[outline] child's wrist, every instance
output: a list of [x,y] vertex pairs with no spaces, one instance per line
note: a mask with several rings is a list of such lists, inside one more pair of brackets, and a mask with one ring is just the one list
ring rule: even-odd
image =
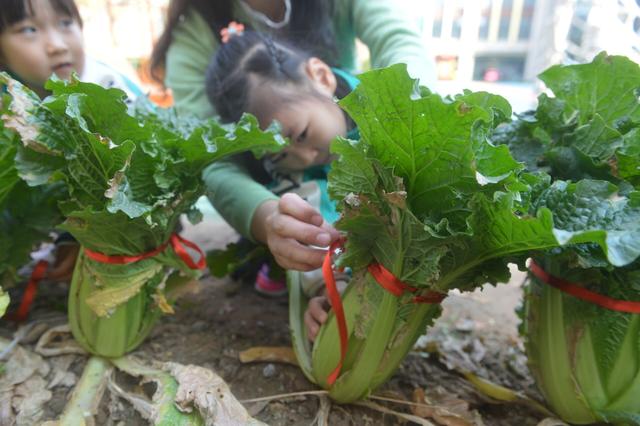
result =
[[251,222],[251,235],[255,241],[265,244],[267,243],[267,219],[278,211],[278,200],[272,200],[267,200],[258,206],[253,215]]

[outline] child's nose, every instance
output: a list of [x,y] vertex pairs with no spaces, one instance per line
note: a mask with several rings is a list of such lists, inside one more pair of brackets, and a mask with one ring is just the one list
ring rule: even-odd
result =
[[301,151],[300,155],[304,163],[305,163],[305,166],[309,166],[314,164],[315,161],[318,156],[318,152],[316,149],[308,148]]
[[49,30],[47,33],[47,48],[48,54],[52,55],[58,53],[66,51],[68,47],[64,37],[59,31],[55,30]]

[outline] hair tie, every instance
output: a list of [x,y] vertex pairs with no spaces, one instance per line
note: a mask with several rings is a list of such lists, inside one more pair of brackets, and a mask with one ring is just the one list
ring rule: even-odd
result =
[[222,29],[220,32],[222,43],[226,43],[230,40],[232,36],[239,36],[243,34],[245,27],[243,24],[233,21],[231,21],[227,27]]

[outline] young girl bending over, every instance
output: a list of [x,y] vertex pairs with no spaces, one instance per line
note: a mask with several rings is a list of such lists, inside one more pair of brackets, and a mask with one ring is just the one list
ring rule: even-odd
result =
[[[206,88],[210,100],[224,122],[238,121],[244,112],[254,114],[264,129],[276,120],[280,125],[282,133],[291,143],[280,152],[257,160],[248,154],[242,158],[242,163],[254,180],[239,180],[234,197],[246,197],[249,205],[255,185],[265,185],[274,193],[273,199],[291,197],[297,194],[311,204],[319,214],[319,222],[333,223],[338,217],[334,204],[329,198],[327,191],[327,174],[332,158],[329,150],[330,142],[338,136],[359,138],[353,122],[335,102],[347,94],[358,84],[356,78],[289,44],[259,33],[247,31],[230,37],[214,57],[207,71]],[[313,298],[305,315],[309,335],[314,338],[318,330],[318,323],[326,320],[323,298]],[[308,296],[314,295],[324,285],[320,269],[304,273],[303,286]],[[264,234],[273,216],[255,219],[256,211],[238,211],[250,221],[255,235]],[[256,283],[258,288],[267,279],[260,277],[268,272],[263,270]],[[286,226],[286,217],[280,217],[280,226]],[[294,207],[299,200],[292,198]],[[222,178],[218,170],[217,179]],[[231,174],[227,179],[235,179]]]

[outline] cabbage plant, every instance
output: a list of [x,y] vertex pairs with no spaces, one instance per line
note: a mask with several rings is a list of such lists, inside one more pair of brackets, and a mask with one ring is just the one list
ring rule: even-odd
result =
[[[340,402],[349,402],[365,397],[389,378],[426,328],[440,313],[439,305],[433,302],[452,289],[471,290],[485,283],[506,282],[509,278],[508,262],[515,260],[522,262],[530,253],[582,242],[589,242],[601,246],[612,263],[628,262],[637,256],[640,249],[620,253],[621,236],[605,223],[596,229],[581,231],[580,224],[569,216],[561,225],[556,219],[555,212],[576,211],[585,200],[571,185],[552,184],[547,175],[524,173],[522,164],[513,159],[507,146],[494,146],[488,136],[511,116],[511,108],[503,98],[485,93],[466,92],[458,96],[444,98],[416,85],[401,65],[362,74],[360,85],[340,103],[359,127],[361,141],[336,140],[331,148],[338,157],[329,175],[329,190],[342,216],[335,226],[346,235],[345,251],[335,259],[338,266],[351,268],[353,276],[343,296],[344,329],[335,303],[313,346],[306,339],[302,315],[307,302],[300,292],[299,276],[290,273],[290,315],[294,344],[300,365],[309,379],[327,389],[331,397]],[[381,266],[402,282],[406,290],[394,293],[382,287],[374,276]],[[640,227],[640,207],[625,201],[624,205],[629,218]],[[554,201],[534,208],[534,199],[543,195]],[[611,194],[588,194],[604,202]],[[603,205],[604,211],[620,207]],[[585,182],[586,188],[598,182]]]
[[274,127],[262,133],[255,118],[247,115],[234,125],[221,125],[216,120],[200,121],[179,118],[173,110],[159,110],[143,102],[131,112],[124,100],[124,92],[78,81],[75,77],[69,82],[53,79],[46,84],[51,95],[42,101],[27,88],[5,75],[0,82],[7,84],[10,101],[2,117],[5,127],[17,134],[15,165],[23,182],[34,187],[59,183],[66,194],[56,202],[64,218],[57,228],[70,232],[83,247],[74,272],[69,297],[69,320],[75,338],[89,352],[108,357],[121,356],[140,344],[162,312],[171,312],[170,299],[172,290],[199,275],[199,263],[189,246],[175,235],[180,214],[186,213],[197,220],[197,212],[190,209],[205,190],[200,174],[209,164],[234,154],[251,150],[260,155],[281,148],[284,142]]
[[[529,171],[544,170],[560,185],[560,180],[601,179],[588,185],[574,184],[566,186],[573,194],[584,196],[576,209],[556,212],[556,224],[574,221],[577,225],[561,236],[569,239],[574,229],[587,230],[595,234],[604,226],[613,229],[607,236],[600,234],[600,245],[609,251],[609,257],[596,245],[583,244],[539,254],[533,259],[543,273],[531,274],[526,298],[524,331],[531,370],[539,387],[552,409],[564,420],[576,424],[587,424],[601,421],[629,425],[640,425],[640,266],[634,255],[640,246],[637,218],[629,212],[640,205],[637,189],[640,182],[640,67],[625,57],[601,54],[588,64],[552,67],[539,76],[552,93],[540,95],[537,109],[520,115],[510,123],[497,130],[493,138],[494,142],[508,145],[516,158],[526,164]],[[613,309],[582,300],[548,285],[550,280],[561,281],[597,295],[595,299],[613,301]],[[545,195],[537,198],[535,207],[540,208],[555,203],[554,197]],[[612,259],[611,238],[618,238],[619,244]],[[618,310],[630,306],[637,308]]]

